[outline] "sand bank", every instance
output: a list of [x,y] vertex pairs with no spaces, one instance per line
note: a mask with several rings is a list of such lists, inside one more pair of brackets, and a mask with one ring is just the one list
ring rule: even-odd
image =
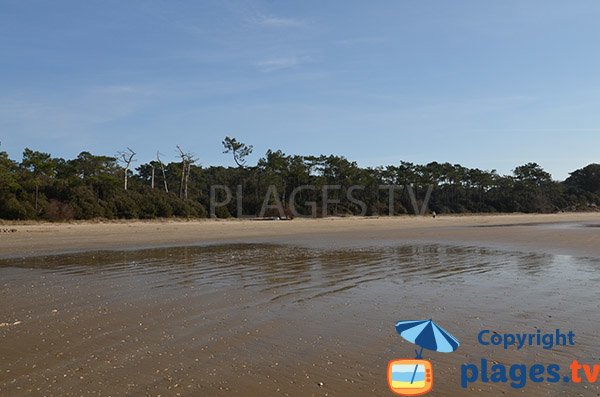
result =
[[442,243],[500,248],[507,246],[512,249],[594,256],[600,255],[600,228],[593,227],[600,224],[600,213],[575,213],[571,214],[533,214],[439,216],[435,219],[428,217],[404,217],[300,219],[289,221],[214,220],[177,221],[173,220],[154,221],[92,222],[53,224],[49,223],[27,224],[12,224],[4,227],[12,231],[0,234],[0,257],[16,257],[84,251],[130,249],[166,246],[203,245],[221,243],[254,242],[259,243],[284,243],[327,248],[385,243]]

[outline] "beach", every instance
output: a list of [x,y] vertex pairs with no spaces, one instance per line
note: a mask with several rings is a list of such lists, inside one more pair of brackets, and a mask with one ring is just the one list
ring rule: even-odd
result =
[[[564,376],[573,358],[593,364],[600,353],[597,335],[597,286],[600,281],[600,213],[546,215],[520,215],[298,219],[289,221],[225,220],[41,224],[4,224],[0,247],[0,395],[58,395],[267,396],[389,396],[385,370],[390,359],[414,358],[414,346],[399,336],[393,327],[398,320],[433,319],[455,336],[462,344],[454,353],[424,352],[424,358],[432,362],[435,380],[431,396],[564,395],[596,396],[600,391],[595,383],[528,383],[521,388],[477,379],[461,387],[462,366],[488,361],[493,365],[559,365]],[[508,348],[484,346],[477,339],[483,329],[491,334],[553,332],[557,329],[575,334],[574,346]]]
[[600,2],[440,1],[327,2],[279,1],[56,1],[5,1],[1,3],[0,146],[0,397],[142,396],[163,397],[329,397],[452,396],[600,397],[600,183],[598,87]]
[[600,229],[593,229],[594,225],[600,224],[600,213],[469,215],[426,217],[405,216],[395,217],[359,217],[312,219],[296,219],[289,221],[229,220],[178,220],[11,224],[3,225],[8,231],[0,234],[0,257],[14,257],[98,250],[137,249],[142,248],[247,242],[274,243],[287,243],[323,247],[339,247],[366,244],[414,242],[462,244],[515,249],[586,255],[600,255]]
[[590,255],[600,255],[599,233],[587,229],[600,223],[600,213],[565,213],[561,214],[516,214],[439,216],[435,218],[410,216],[394,217],[359,217],[312,219],[294,219],[290,221],[233,220],[178,220],[11,224],[3,225],[7,232],[0,234],[0,257],[13,257],[97,250],[111,250],[246,242],[269,243],[287,243],[323,247],[351,246],[357,243],[376,244],[380,242],[429,242],[461,244],[471,244],[494,247],[508,245],[513,248]]

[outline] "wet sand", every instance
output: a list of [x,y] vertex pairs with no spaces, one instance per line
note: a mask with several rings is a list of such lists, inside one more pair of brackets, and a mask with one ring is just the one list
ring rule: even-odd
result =
[[[474,383],[466,389],[460,388],[460,365],[485,359],[506,364],[560,364],[564,373],[573,358],[596,364],[599,356],[597,286],[600,281],[600,229],[598,215],[524,216],[326,220],[279,222],[220,222],[10,226],[19,231],[2,236],[0,270],[0,370],[0,396],[33,395],[60,396],[78,395],[325,396],[389,396],[385,375],[388,360],[414,356],[414,347],[396,334],[393,323],[401,319],[433,318],[461,341],[460,349],[450,354],[426,352],[424,357],[432,361],[436,379],[432,396],[565,395],[598,396],[600,390],[596,384],[528,383],[524,389],[513,389],[506,384]],[[482,328],[498,332],[552,332],[557,328],[576,332],[576,346],[545,350],[539,347],[506,350],[478,345],[476,335]],[[97,250],[59,255],[31,256],[43,252],[85,251],[92,248]],[[177,247],[140,249],[152,245],[181,245]]]

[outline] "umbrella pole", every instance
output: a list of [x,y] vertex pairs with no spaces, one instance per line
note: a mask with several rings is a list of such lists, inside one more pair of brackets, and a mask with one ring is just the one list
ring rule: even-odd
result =
[[[410,383],[412,384],[414,381],[418,367],[418,363],[415,367]],[[417,353],[417,359],[421,359],[423,350],[423,348],[422,346],[420,352]]]
[[420,351],[417,351],[415,348],[416,358],[416,359],[420,359],[422,358],[422,354],[423,348],[422,346]]

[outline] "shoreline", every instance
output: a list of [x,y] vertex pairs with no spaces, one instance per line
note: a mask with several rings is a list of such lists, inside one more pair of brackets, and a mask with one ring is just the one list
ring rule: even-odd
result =
[[600,212],[588,213],[532,214],[441,215],[435,218],[429,217],[401,216],[389,217],[297,218],[290,221],[259,221],[243,219],[214,220],[210,219],[188,220],[169,219],[124,221],[55,223],[32,223],[28,222],[5,224],[1,228],[11,230],[0,234],[0,258],[22,257],[91,251],[142,249],[156,247],[204,245],[235,243],[292,244],[320,248],[366,246],[382,243],[430,243],[516,249],[524,251],[540,251],[585,256],[600,256],[600,228],[583,226],[600,224]]

